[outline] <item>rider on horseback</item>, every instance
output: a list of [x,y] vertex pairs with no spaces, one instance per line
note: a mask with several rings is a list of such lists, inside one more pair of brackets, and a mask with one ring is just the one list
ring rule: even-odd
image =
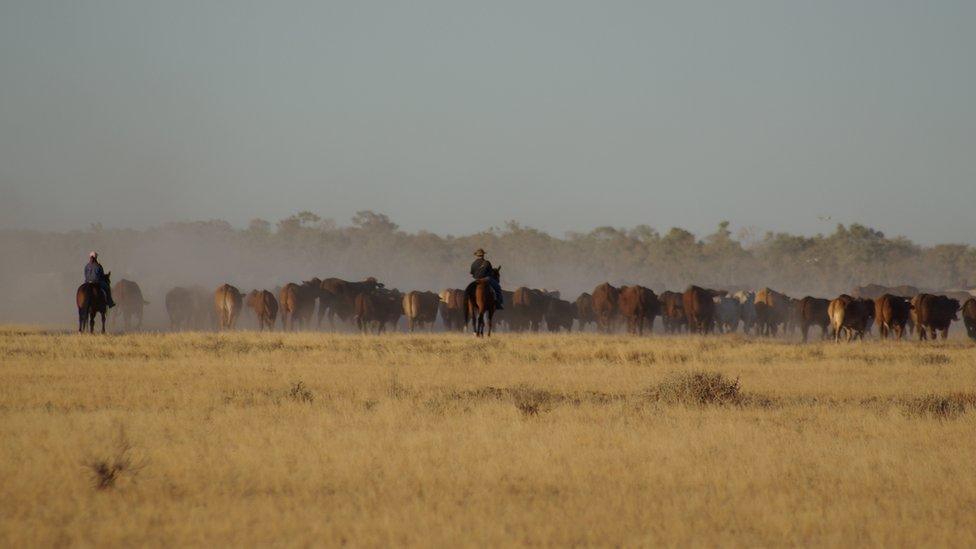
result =
[[98,261],[98,256],[97,252],[93,251],[89,253],[89,261],[84,268],[85,282],[97,284],[105,293],[107,306],[110,308],[116,305],[112,297],[111,288],[106,279],[103,268]]
[[495,276],[492,264],[485,258],[485,251],[480,248],[473,254],[478,258],[471,264],[470,273],[475,280],[483,278],[487,278],[490,286],[495,294],[496,310],[503,309],[502,305],[503,297],[502,290],[499,281]]

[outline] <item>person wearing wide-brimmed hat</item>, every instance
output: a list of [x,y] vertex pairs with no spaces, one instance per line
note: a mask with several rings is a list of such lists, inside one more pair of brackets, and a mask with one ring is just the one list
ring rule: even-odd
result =
[[495,276],[494,269],[491,263],[485,258],[486,254],[484,250],[480,248],[475,251],[476,260],[471,264],[470,273],[475,280],[483,278],[487,278],[495,294],[496,310],[502,309],[503,296],[500,284],[498,280]]
[[106,297],[106,303],[109,308],[115,307],[115,303],[112,297],[111,288],[106,279],[102,265],[98,262],[98,253],[92,250],[89,255],[89,262],[85,265],[84,272],[85,282],[97,284],[104,292]]

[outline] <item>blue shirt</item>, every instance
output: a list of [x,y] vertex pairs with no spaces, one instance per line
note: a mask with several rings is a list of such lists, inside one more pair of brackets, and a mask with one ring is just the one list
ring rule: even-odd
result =
[[104,272],[102,266],[97,262],[90,262],[86,264],[84,269],[85,283],[101,283],[104,277]]

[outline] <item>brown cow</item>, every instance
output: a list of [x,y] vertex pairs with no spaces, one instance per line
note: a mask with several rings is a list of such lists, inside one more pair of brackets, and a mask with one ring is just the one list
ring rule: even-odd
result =
[[440,298],[437,294],[427,291],[422,292],[418,291],[411,291],[404,295],[402,302],[403,313],[407,318],[408,331],[413,332],[415,328],[423,328],[426,326],[432,328],[437,316]]
[[593,308],[593,299],[591,293],[583,292],[577,299],[574,304],[576,317],[579,331],[581,332],[585,330],[587,324],[596,322],[596,317]]
[[561,330],[571,332],[576,314],[576,307],[574,303],[554,297],[551,297],[548,302],[545,318],[547,329],[551,332],[557,332]]
[[283,330],[289,330],[294,331],[297,323],[299,330],[311,326],[311,321],[315,306],[315,299],[320,294],[319,285],[312,281],[306,281],[301,284],[288,283],[283,286],[279,293],[279,305]]
[[715,298],[724,296],[728,293],[723,290],[713,290],[692,285],[687,288],[681,297],[690,332],[702,334],[710,333],[714,326]]
[[911,302],[916,315],[919,340],[926,340],[926,328],[933,340],[937,338],[937,332],[941,332],[942,339],[946,339],[949,327],[953,320],[958,320],[957,314],[960,309],[959,300],[940,295],[923,293],[914,297]]
[[898,339],[902,339],[903,337],[906,325],[910,319],[911,311],[913,307],[907,298],[890,294],[884,294],[875,300],[875,321],[879,327],[879,334],[882,339],[887,339],[889,334]]
[[195,306],[195,299],[191,290],[183,287],[174,287],[165,294],[165,307],[170,320],[170,329],[175,330],[190,329],[194,327],[194,322],[196,314]]
[[124,330],[128,331],[130,327],[130,320],[134,317],[136,321],[136,330],[140,329],[142,325],[144,308],[149,302],[143,299],[143,295],[139,286],[136,282],[125,279],[121,279],[112,287],[112,294],[117,306],[114,312],[113,320],[117,320],[118,316],[122,315]]
[[598,332],[609,333],[613,330],[613,324],[618,312],[619,289],[605,282],[595,287],[592,294],[593,310],[596,318]]
[[233,329],[243,306],[243,297],[240,291],[234,286],[227,284],[223,284],[216,289],[214,293],[214,309],[219,321],[219,329]]
[[618,304],[619,313],[627,322],[628,333],[635,335],[643,335],[645,322],[649,322],[649,330],[653,331],[653,321],[660,308],[657,297],[652,290],[638,285],[633,286],[623,286],[619,289]]
[[464,300],[464,290],[458,289],[444,289],[440,295],[440,314],[446,330],[453,331],[463,331],[465,327],[464,314],[465,301]]
[[687,318],[684,311],[683,298],[683,294],[671,291],[665,291],[660,295],[659,299],[662,309],[662,322],[666,333],[679,333],[683,326],[687,326]]
[[976,298],[970,298],[964,303],[962,310],[962,314],[967,333],[971,339],[976,340]]
[[398,331],[398,323],[400,318],[403,314],[403,294],[399,291],[395,289],[377,288],[373,293],[376,299],[375,301],[380,322],[380,331],[385,332],[388,324],[392,326],[392,331]]
[[335,315],[345,322],[354,319],[355,313],[355,299],[358,294],[371,291],[384,286],[373,277],[369,277],[359,282],[351,282],[336,278],[326,278],[320,282],[319,301],[318,324],[320,328],[323,316],[328,315],[331,329],[335,330]]
[[811,326],[818,326],[822,329],[821,339],[826,339],[830,322],[829,308],[830,304],[830,300],[810,296],[806,296],[799,301],[799,320],[803,343],[808,341],[808,331]]
[[786,325],[790,316],[790,298],[786,295],[769,288],[763,288],[756,292],[755,301],[757,335],[775,336],[779,325]]
[[510,308],[511,326],[514,331],[520,331],[528,329],[534,332],[538,332],[545,315],[551,296],[543,290],[533,289],[525,287],[519,287],[514,292]]
[[260,331],[267,327],[269,331],[273,331],[278,311],[278,303],[273,294],[266,290],[252,290],[245,298],[245,303],[254,313],[256,317]]
[[839,341],[841,332],[847,330],[847,340],[851,341],[855,338],[859,338],[863,341],[865,331],[873,320],[875,313],[875,306],[873,300],[862,298],[854,298],[846,294],[842,295],[831,301],[828,307],[828,313],[830,317],[834,341]]

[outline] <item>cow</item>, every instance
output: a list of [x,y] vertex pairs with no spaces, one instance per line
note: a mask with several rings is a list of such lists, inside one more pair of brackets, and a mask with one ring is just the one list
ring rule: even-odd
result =
[[427,291],[410,291],[403,296],[402,305],[403,313],[407,319],[407,326],[409,331],[413,332],[415,328],[432,327],[436,320],[440,298],[437,294]]
[[628,332],[633,335],[643,335],[645,322],[649,323],[649,330],[653,331],[653,321],[660,308],[656,294],[651,290],[642,286],[637,285],[633,286],[623,286],[619,288],[618,303],[618,312],[626,320]]
[[251,309],[254,313],[258,323],[259,331],[267,327],[269,331],[273,331],[278,311],[278,303],[274,296],[270,291],[264,290],[253,290],[245,296],[245,305]]
[[439,308],[441,318],[446,330],[451,331],[463,331],[465,327],[464,314],[465,301],[464,296],[464,290],[460,289],[445,289],[439,294],[440,301]]
[[738,328],[741,318],[742,305],[737,298],[724,296],[716,298],[715,303],[715,323],[720,333],[734,333]]
[[711,332],[714,326],[715,298],[727,295],[727,291],[708,289],[693,285],[687,288],[681,297],[690,333],[706,334]]
[[355,314],[355,301],[357,296],[364,292],[370,292],[378,288],[382,288],[383,284],[378,282],[375,278],[370,277],[360,282],[351,282],[336,278],[326,278],[320,282],[318,324],[320,328],[324,316],[328,314],[331,329],[335,331],[335,317],[338,316],[343,321],[352,320]]
[[314,281],[305,281],[300,284],[288,283],[283,286],[279,293],[279,304],[281,316],[282,329],[294,331],[297,323],[299,329],[310,327],[316,299],[320,295],[319,284]]
[[136,282],[125,279],[121,279],[112,287],[112,294],[117,306],[112,320],[116,320],[120,314],[123,319],[124,330],[128,331],[130,327],[130,322],[133,317],[136,321],[136,330],[140,329],[142,325],[144,308],[149,302],[143,299],[143,295],[139,286]]
[[581,332],[585,330],[587,324],[596,322],[596,317],[593,308],[593,299],[591,293],[583,292],[576,300],[574,304],[576,317],[579,331]]
[[542,290],[519,287],[514,292],[510,307],[513,329],[517,331],[528,329],[534,332],[538,332],[545,315],[550,295]]
[[957,312],[961,309],[959,300],[940,295],[923,293],[914,297],[911,302],[917,319],[916,329],[920,340],[926,340],[926,328],[932,340],[937,339],[937,332],[941,332],[943,340],[947,338],[949,326],[953,320],[958,320]]
[[976,298],[969,298],[964,304],[962,310],[962,314],[967,333],[971,340],[976,341]]
[[223,284],[216,289],[214,293],[214,308],[216,315],[219,320],[219,329],[224,330],[229,330],[234,328],[243,306],[243,297],[240,291],[236,287],[229,284]]
[[787,320],[784,326],[784,336],[786,332],[791,335],[794,334],[801,323],[801,300],[793,298],[788,298]]
[[592,294],[593,308],[597,321],[597,330],[604,333],[610,333],[613,329],[613,324],[618,313],[619,289],[605,282],[595,287]]
[[826,339],[830,323],[830,317],[829,312],[830,300],[807,296],[799,300],[799,322],[803,342],[807,342],[809,329],[812,325],[821,327],[821,339]]
[[687,318],[685,314],[683,302],[683,294],[671,291],[664,291],[659,297],[659,301],[661,305],[661,315],[665,333],[679,333],[683,326],[687,326]]
[[743,326],[743,331],[747,334],[755,328],[757,320],[756,316],[755,297],[755,293],[750,291],[738,291],[733,296],[741,303],[740,313]]
[[193,327],[195,314],[195,303],[193,294],[188,288],[180,287],[174,287],[167,292],[164,300],[166,309],[170,322],[170,330],[176,330],[189,329]]
[[865,330],[875,316],[875,306],[873,300],[864,298],[856,298],[843,294],[837,298],[831,301],[828,307],[828,313],[830,317],[834,341],[840,341],[841,332],[847,330],[847,341],[851,341],[855,338],[859,338],[863,341]]
[[402,304],[403,296],[398,290],[388,290],[384,288],[378,288],[373,291],[366,291],[358,293],[354,299],[354,320],[360,331],[365,334],[372,330],[379,334],[385,331],[387,324],[392,324],[395,332],[398,321],[402,313]]
[[399,318],[403,315],[403,294],[399,291],[395,289],[377,288],[373,293],[376,299],[377,311],[379,316],[380,326],[380,331],[385,333],[387,325],[391,325],[393,331],[398,331]]
[[755,294],[755,303],[757,334],[767,336],[775,336],[779,325],[785,325],[789,319],[790,311],[790,297],[769,288],[763,288]]
[[545,317],[546,326],[549,332],[557,332],[561,330],[568,332],[572,332],[573,323],[576,318],[576,308],[575,304],[557,297],[551,297],[548,301]]
[[890,287],[877,284],[870,284],[858,287],[853,290],[850,295],[856,298],[868,298],[876,300],[886,294],[902,297],[910,298],[923,292],[918,288],[913,286],[905,285]]
[[886,293],[875,300],[875,322],[879,327],[879,336],[883,339],[887,339],[889,335],[902,340],[907,322],[909,322],[913,306],[907,298]]

